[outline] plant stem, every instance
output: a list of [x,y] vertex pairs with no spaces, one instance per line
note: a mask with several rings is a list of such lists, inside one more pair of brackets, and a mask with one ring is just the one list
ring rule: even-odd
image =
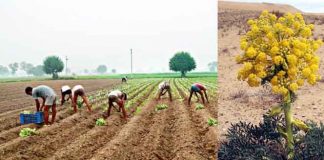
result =
[[286,125],[286,130],[287,138],[286,140],[288,152],[288,158],[289,160],[293,159],[294,155],[294,143],[292,127],[292,122],[293,120],[291,106],[291,95],[289,92],[287,99],[284,104],[284,109]]

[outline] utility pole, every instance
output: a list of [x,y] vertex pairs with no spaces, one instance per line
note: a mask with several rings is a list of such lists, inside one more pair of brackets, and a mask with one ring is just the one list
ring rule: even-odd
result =
[[131,61],[131,75],[133,75],[133,54],[132,49],[130,49]]
[[66,60],[66,64],[65,71],[67,76],[68,69],[67,71],[67,68],[68,64],[67,66],[68,59],[66,55],[65,59]]

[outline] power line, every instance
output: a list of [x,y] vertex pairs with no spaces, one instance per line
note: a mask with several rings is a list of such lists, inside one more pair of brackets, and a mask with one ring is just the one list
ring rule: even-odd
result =
[[133,54],[132,49],[130,49],[131,61],[131,74],[133,74]]
[[67,71],[68,73],[67,68],[68,64],[67,63],[68,63],[68,59],[66,55],[65,61],[66,60],[66,66],[65,71],[67,76]]

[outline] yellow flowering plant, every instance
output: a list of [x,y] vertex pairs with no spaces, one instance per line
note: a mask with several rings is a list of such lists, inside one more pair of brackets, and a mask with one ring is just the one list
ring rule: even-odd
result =
[[306,24],[302,15],[299,13],[294,14],[288,13],[281,17],[277,17],[273,14],[267,11],[263,11],[258,19],[251,19],[247,22],[250,27],[249,31],[240,39],[240,47],[244,52],[236,58],[237,63],[244,65],[238,72],[238,79],[245,81],[252,87],[257,87],[263,84],[269,83],[272,87],[272,91],[276,94],[282,95],[283,101],[280,106],[274,107],[270,110],[270,115],[274,116],[284,112],[286,122],[285,127],[279,126],[278,130],[286,140],[288,152],[288,159],[294,158],[294,142],[292,130],[293,125],[307,132],[308,127],[301,121],[292,117],[291,104],[297,90],[307,83],[313,86],[321,78],[318,72],[320,59],[315,53],[322,44],[322,40],[314,40],[312,37],[313,24]]

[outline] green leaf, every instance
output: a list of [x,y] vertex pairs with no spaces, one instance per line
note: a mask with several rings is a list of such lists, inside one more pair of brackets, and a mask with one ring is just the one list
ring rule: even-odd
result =
[[294,125],[299,128],[299,129],[305,131],[306,133],[309,129],[309,127],[302,121],[298,119],[295,119],[292,121],[293,125]]
[[286,133],[284,128],[281,126],[277,126],[277,129],[280,134],[286,139],[287,137],[287,133]]
[[209,126],[213,126],[218,125],[218,121],[217,120],[213,118],[209,118],[207,122]]
[[280,106],[274,106],[270,109],[269,113],[269,117],[270,115],[271,117],[279,115],[282,111],[282,107]]

